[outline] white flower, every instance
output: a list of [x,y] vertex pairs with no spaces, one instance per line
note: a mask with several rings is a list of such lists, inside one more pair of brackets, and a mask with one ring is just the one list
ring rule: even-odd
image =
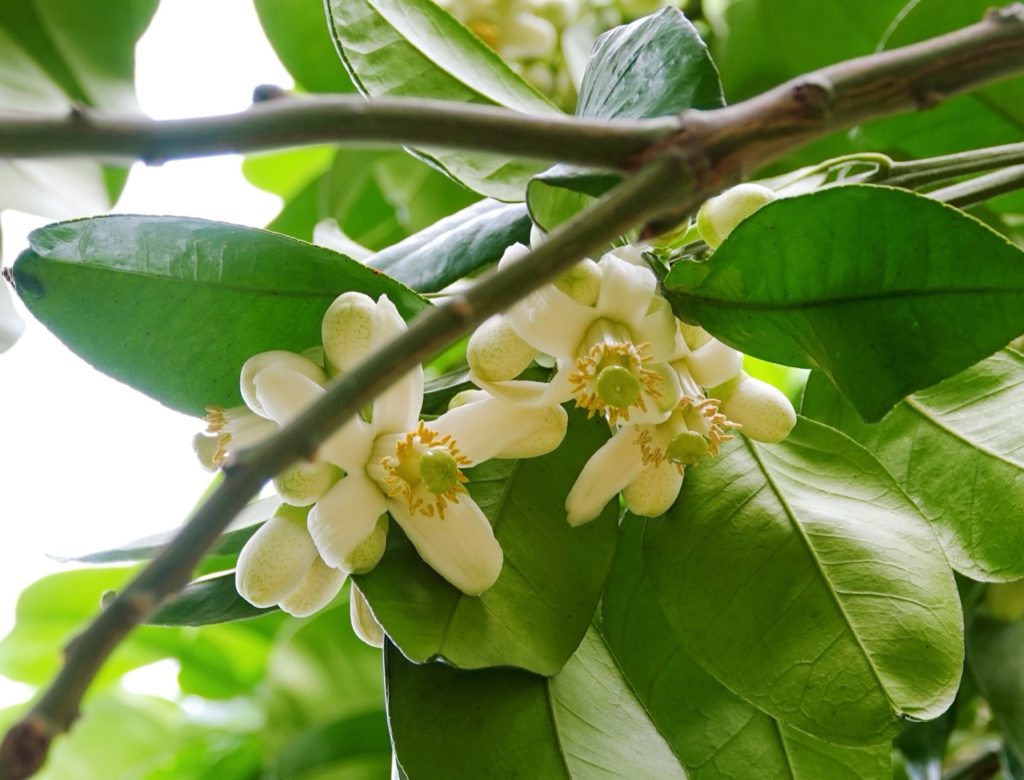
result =
[[206,432],[195,435],[193,442],[193,448],[203,467],[211,471],[218,469],[233,452],[252,446],[270,437],[280,428],[277,424],[254,413],[246,406],[235,407],[228,409],[215,405],[207,406],[205,420],[207,424]]
[[[469,355],[472,381],[497,396],[521,403],[547,406],[574,398],[577,406],[611,421],[656,422],[669,416],[681,394],[675,373],[667,363],[676,349],[676,324],[667,301],[657,295],[657,281],[649,269],[610,252],[598,264],[586,259],[555,283],[536,290],[505,313],[505,322],[526,346],[555,358],[557,370],[550,383],[503,380],[512,369],[483,374],[475,369],[484,366],[520,366],[525,351],[515,344],[516,359],[501,363],[500,354],[508,340],[505,329],[492,328],[504,341],[489,337],[490,329],[471,340]],[[523,245],[513,245],[503,255],[501,266],[517,261],[529,251]]]
[[24,330],[24,322],[14,309],[10,293],[5,284],[0,280],[0,288],[4,288],[0,292],[0,353],[5,352],[20,338]]

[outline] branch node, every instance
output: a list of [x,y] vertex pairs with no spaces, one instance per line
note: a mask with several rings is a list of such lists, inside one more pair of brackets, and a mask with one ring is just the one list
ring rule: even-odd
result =
[[912,95],[916,106],[918,110],[928,110],[936,107],[945,101],[948,96],[940,90],[932,88],[921,91],[915,91]]
[[255,87],[252,94],[252,103],[261,103],[282,98],[287,97],[288,93],[285,89],[277,85],[271,84],[260,84]]
[[37,716],[29,715],[10,730],[0,745],[0,780],[21,780],[35,774],[42,766],[45,761],[49,747],[55,732],[45,720]]
[[833,87],[830,81],[815,74],[800,80],[791,87],[791,97],[798,107],[802,116],[811,119],[820,119],[825,117],[830,113],[833,100]]

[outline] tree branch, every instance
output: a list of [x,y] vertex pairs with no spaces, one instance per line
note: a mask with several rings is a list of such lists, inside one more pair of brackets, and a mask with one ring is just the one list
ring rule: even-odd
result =
[[[53,133],[49,139],[32,139],[24,124],[0,123],[0,154],[36,152],[88,153],[120,151],[150,159],[346,139],[423,143],[557,158],[568,161],[640,166],[638,173],[554,233],[525,259],[416,319],[407,332],[331,386],[320,401],[262,445],[242,453],[229,465],[224,482],[194,514],[176,538],[69,646],[64,667],[27,716],[8,733],[0,747],[0,778],[24,778],[41,766],[52,738],[69,727],[88,684],[122,638],[169,596],[185,585],[193,568],[226,525],[267,480],[298,459],[311,455],[329,434],[396,379],[489,316],[501,310],[632,227],[671,211],[678,219],[727,184],[811,139],[874,117],[935,104],[939,99],[1024,68],[1024,5],[1018,3],[990,14],[981,24],[913,46],[842,63],[795,80],[736,106],[705,113],[689,112],[677,120],[613,125],[643,132],[608,142],[609,124],[581,142],[579,120],[539,120],[494,109],[444,107],[419,101],[325,104],[314,132],[300,127],[295,115],[305,116],[296,103],[280,103],[232,117],[169,123],[136,123],[112,140],[113,120],[80,122],[74,132],[64,119],[34,124],[34,133]],[[653,127],[656,141],[637,154],[640,135]],[[354,125],[344,129],[334,111],[347,112]],[[407,127],[413,114],[430,130]],[[561,140],[549,143],[542,138],[549,129]],[[665,122],[672,122],[676,132],[664,136]],[[578,147],[594,144],[584,155]],[[245,129],[251,121],[262,130]],[[479,138],[492,132],[500,138]]]

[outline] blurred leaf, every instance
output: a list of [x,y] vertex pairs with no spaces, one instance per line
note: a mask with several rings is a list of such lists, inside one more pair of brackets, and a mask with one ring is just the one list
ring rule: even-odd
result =
[[957,210],[912,193],[881,187],[850,185],[773,202],[743,221],[706,263],[678,262],[664,281],[677,314],[708,329],[716,337],[745,352],[776,363],[816,368],[826,373],[866,420],[877,421],[905,396],[955,374],[991,354],[1024,331],[1024,254],[1005,239]]
[[276,608],[256,608],[239,595],[235,586],[235,576],[232,572],[193,582],[161,606],[146,622],[151,625],[170,626],[200,626],[253,618],[276,610]]
[[[554,115],[560,112],[505,64],[494,52],[431,0],[327,0],[327,8],[338,48],[351,77],[362,93],[372,97],[397,96],[418,97],[497,105],[535,115]],[[527,180],[542,164],[471,152],[424,149],[420,151],[461,183],[482,194],[501,200],[523,200]]]
[[322,0],[253,0],[260,22],[267,37],[284,66],[300,88],[308,92],[335,93],[347,93],[356,91],[337,55]]
[[951,708],[938,718],[930,721],[907,723],[893,742],[904,758],[906,771],[911,780],[941,780],[943,763],[950,737],[956,724],[957,705],[955,701]]
[[1024,577],[1024,461],[1020,454],[1024,423],[1019,411],[1024,403],[1024,356],[1008,348],[933,387],[909,396],[878,424],[867,425],[820,372],[811,373],[804,396],[802,413],[843,431],[872,451],[929,518],[953,567],[967,575],[981,580],[1011,580]]
[[593,628],[557,677],[545,678],[514,669],[490,669],[466,672],[438,663],[411,665],[390,642],[386,645],[385,664],[390,723],[397,759],[409,777],[466,778],[491,777],[577,778],[626,777],[636,780],[669,780],[687,775],[623,677],[598,632]]
[[927,719],[939,716],[952,701],[959,684],[963,660],[962,617],[952,572],[929,527],[905,494],[866,450],[833,429],[802,419],[785,443],[768,446],[742,439],[728,444],[718,457],[689,471],[680,499],[666,517],[647,522],[644,554],[663,611],[679,642],[708,671],[735,692],[790,725],[836,744],[873,744],[893,735],[901,717]]
[[975,614],[967,626],[967,656],[969,666],[980,691],[987,701],[1009,744],[1019,755],[1024,755],[1024,618],[1006,623],[982,611]]
[[190,218],[114,216],[49,225],[30,234],[30,248],[19,257],[14,268],[18,291],[28,308],[73,350],[96,367],[177,410],[199,415],[208,404],[239,405],[238,375],[244,361],[257,352],[273,349],[300,351],[320,343],[320,318],[339,293],[354,289],[375,297],[386,292],[406,318],[422,309],[427,303],[401,284],[342,255],[266,231]]
[[384,709],[375,709],[370,711],[344,716],[303,732],[280,752],[275,762],[275,770],[270,776],[276,780],[295,780],[308,777],[312,771],[329,773],[324,777],[373,778],[389,780],[391,771],[391,746]]
[[406,656],[418,662],[439,657],[458,667],[471,669],[497,665],[516,666],[543,674],[555,674],[574,651],[591,622],[615,549],[617,507],[610,503],[596,522],[574,529],[565,520],[564,500],[587,458],[608,438],[607,425],[573,410],[566,439],[557,450],[543,457],[521,460],[493,460],[468,471],[468,490],[492,523],[506,558],[498,581],[480,597],[465,596],[428,567],[393,522],[385,556],[374,571],[356,578],[379,622]]
[[[705,109],[723,107],[724,100],[716,68],[699,33],[677,8],[667,7],[654,14],[604,33],[595,42],[583,79],[576,111],[577,116],[598,119],[641,119],[677,114],[690,108]],[[594,171],[566,165],[558,165],[532,178],[528,188],[528,202],[533,219],[546,230],[550,230],[576,213],[616,184],[622,177],[608,171]]]
[[272,153],[256,154],[246,157],[242,166],[243,173],[248,181],[258,188],[282,196],[286,201],[293,198],[314,179],[329,170],[335,158],[336,150],[330,146],[288,149]]
[[377,268],[420,292],[435,292],[487,264],[498,261],[506,248],[516,242],[529,243],[531,222],[525,207],[519,204],[505,204],[485,199],[454,214],[378,253],[367,261],[367,265]]
[[754,766],[760,780],[889,780],[892,775],[889,743],[863,748],[831,745],[778,722],[734,694],[700,667],[677,641],[657,602],[657,593],[642,560],[643,519],[627,514],[622,526],[615,564],[602,602],[602,634],[630,686],[687,771],[690,780],[731,780],[748,776]]

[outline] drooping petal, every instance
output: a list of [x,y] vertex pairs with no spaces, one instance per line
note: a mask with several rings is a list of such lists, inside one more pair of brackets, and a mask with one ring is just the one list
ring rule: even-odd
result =
[[637,515],[647,517],[657,517],[668,511],[677,499],[683,483],[684,475],[675,464],[667,460],[662,460],[659,465],[651,464],[643,468],[641,472],[623,491],[623,497],[630,512]]
[[742,368],[743,354],[737,350],[716,339],[711,340],[694,350],[685,359],[686,364],[697,383],[706,388],[716,387],[738,375]]
[[505,315],[515,331],[523,340],[539,351],[561,358],[570,357],[575,358],[577,349],[585,334],[597,315],[595,308],[579,303],[550,283],[531,293],[509,309]]
[[[466,465],[474,465],[493,458],[524,440],[532,438],[540,427],[550,424],[550,410],[557,409],[564,418],[566,412],[559,406],[525,406],[491,396],[451,409],[430,423],[431,427],[442,435],[451,435],[460,451],[470,462]],[[560,437],[551,448],[560,442]]]
[[350,585],[350,622],[355,633],[363,642],[373,647],[382,648],[385,635],[383,629],[373,614],[365,598],[353,580]]
[[567,519],[570,525],[577,526],[595,519],[609,501],[636,478],[644,468],[641,448],[638,443],[638,428],[634,425],[625,425],[590,458],[581,471],[566,500]]
[[268,365],[256,373],[252,379],[258,403],[268,418],[284,426],[318,400],[326,392],[317,382],[285,365],[275,362]]
[[277,604],[295,590],[302,581],[317,554],[316,549],[305,526],[304,512],[291,510],[283,506],[247,541],[239,556],[236,571],[236,588],[241,596],[256,607],[268,607]]
[[306,617],[315,613],[322,609],[337,595],[344,583],[347,576],[345,572],[328,567],[320,557],[316,557],[302,580],[292,593],[280,601],[280,609],[295,617]]
[[308,528],[318,552],[328,566],[348,570],[353,556],[363,543],[374,533],[379,515],[385,511],[385,498],[374,483],[361,471],[352,471],[328,490],[309,512]]
[[599,262],[602,272],[602,284],[600,294],[596,308],[599,316],[631,326],[644,318],[647,314],[657,287],[657,281],[650,269],[630,263],[611,254],[607,254]]
[[467,595],[479,595],[488,589],[498,579],[503,563],[503,554],[488,520],[472,498],[465,494],[455,503],[448,503],[444,519],[410,513],[406,505],[399,501],[389,499],[388,508],[424,561],[451,584]]
[[572,397],[572,384],[570,380],[575,364],[566,358],[558,362],[558,369],[548,382],[528,380],[511,380],[500,382],[490,382],[482,379],[470,372],[470,379],[479,387],[485,390],[491,395],[522,406],[549,406],[563,403]]
[[[409,431],[415,428],[422,403],[424,382],[422,366],[418,366],[402,377],[376,399],[373,404],[372,423],[375,431],[393,433]],[[373,347],[378,350],[406,331],[407,327],[394,305],[386,296],[382,295],[378,301],[373,320]]]
[[244,401],[251,411],[263,417],[272,419],[269,413],[262,407],[254,382],[256,375],[271,365],[289,369],[305,376],[322,386],[327,383],[327,375],[321,367],[305,356],[282,350],[274,350],[256,354],[244,363],[240,373],[240,391]]
[[687,348],[679,331],[675,317],[667,300],[656,295],[651,301],[647,314],[632,327],[631,331],[637,343],[647,343],[649,355],[656,361],[668,360]]
[[0,353],[5,352],[21,337],[25,327],[25,323],[15,310],[12,301],[7,285],[0,281],[0,306]]

